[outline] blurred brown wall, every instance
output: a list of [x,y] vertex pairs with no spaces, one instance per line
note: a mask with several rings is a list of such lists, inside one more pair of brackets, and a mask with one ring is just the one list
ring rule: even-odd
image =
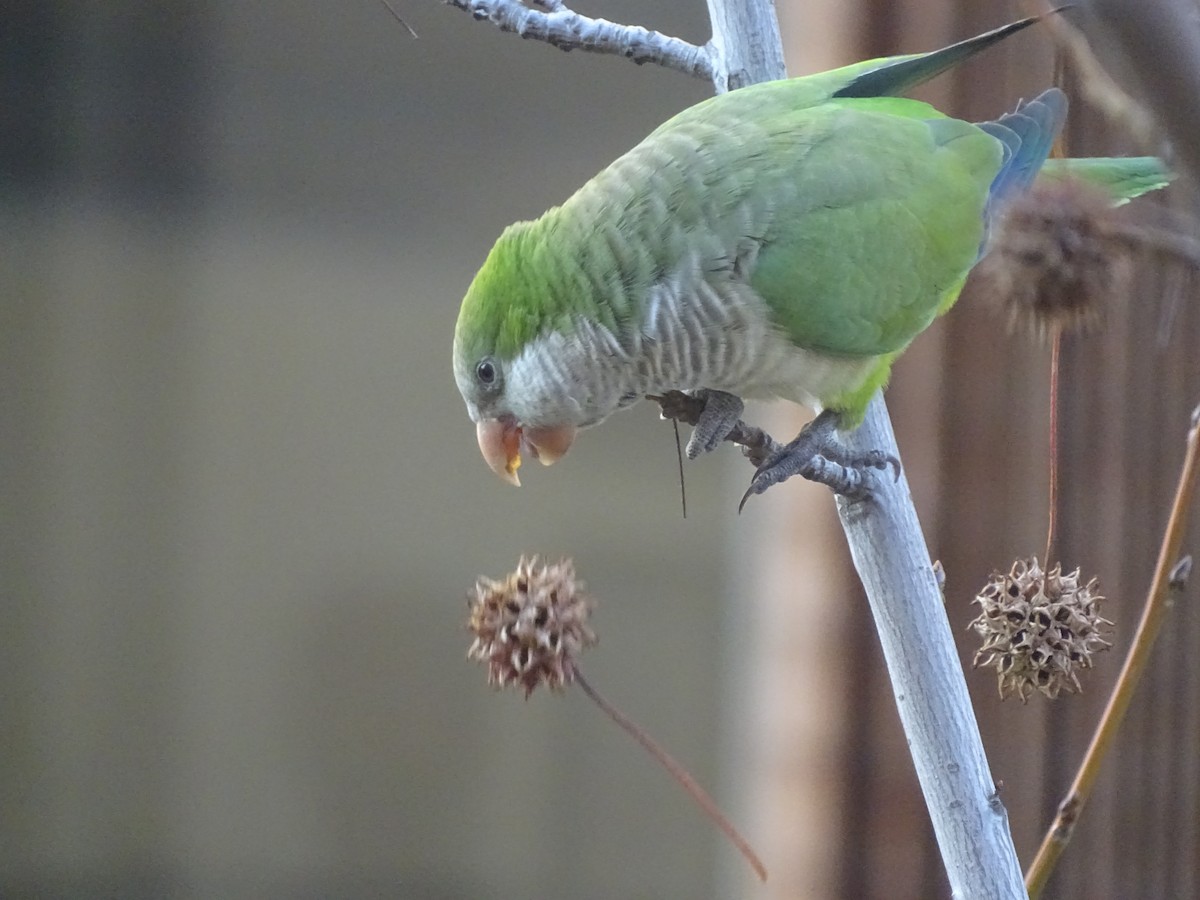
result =
[[[586,434],[565,462],[509,490],[481,465],[447,362],[458,298],[501,227],[555,203],[666,117],[709,92],[675,73],[525,43],[436,3],[398,8],[421,35],[415,42],[378,3],[13,3],[0,12],[5,126],[0,133],[0,323],[5,501],[0,505],[0,896],[485,898],[930,897],[946,891],[877,647],[825,492],[798,484],[732,515],[749,470],[730,452],[688,466],[689,518],[680,519],[671,430],[642,406]],[[998,704],[991,676],[968,674],[1022,859],[1028,860],[1080,755],[1138,615],[1200,377],[1192,283],[1151,265],[1100,335],[1064,347],[1061,557],[1100,576],[1118,636],[1078,698]],[[969,663],[969,598],[989,572],[1042,547],[1045,521],[1047,350],[1009,335],[984,298],[970,293],[899,364],[888,398],[933,555],[946,564],[948,609]],[[1197,894],[1197,617],[1176,609],[1112,763],[1053,884],[1054,897],[1183,897]],[[659,771],[579,696],[494,697],[464,658],[463,597],[477,574],[501,575],[526,551],[572,556],[597,597],[601,644],[584,662],[592,681],[713,786],[775,873],[764,890]],[[1013,18],[1011,3],[779,3],[793,73],[946,43]],[[1054,72],[1045,35],[1025,34],[922,95],[965,117],[992,117],[1047,83]],[[704,41],[708,32],[702,3],[622,1],[587,11]],[[1077,154],[1130,150],[1076,103],[1069,146]],[[783,408],[758,411],[780,436],[800,421]],[[1160,343],[1170,292],[1182,298]]]

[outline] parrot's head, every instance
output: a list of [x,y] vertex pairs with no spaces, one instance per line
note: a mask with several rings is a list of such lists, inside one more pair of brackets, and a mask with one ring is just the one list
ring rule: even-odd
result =
[[611,410],[599,410],[579,382],[586,369],[586,361],[580,357],[582,339],[577,328],[561,327],[573,318],[553,302],[546,275],[537,270],[537,247],[526,237],[531,223],[519,223],[504,232],[469,288],[461,307],[455,333],[453,354],[455,378],[471,419],[476,423],[479,448],[489,467],[512,485],[520,484],[517,472],[524,451],[548,466],[562,457],[570,447],[578,429],[596,423]]

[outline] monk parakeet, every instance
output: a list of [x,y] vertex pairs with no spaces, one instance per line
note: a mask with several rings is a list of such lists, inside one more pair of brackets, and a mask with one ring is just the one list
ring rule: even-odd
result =
[[691,458],[718,445],[741,415],[741,398],[779,397],[822,410],[794,441],[761,463],[746,496],[798,473],[846,491],[845,466],[883,465],[881,455],[852,459],[836,435],[859,425],[872,394],[886,383],[894,359],[957,298],[967,274],[987,251],[988,232],[1010,199],[1026,189],[1042,169],[1066,168],[1107,188],[1116,203],[1163,185],[1170,178],[1157,158],[1046,161],[1066,113],[1066,97],[1054,87],[994,121],[975,124],[948,117],[927,104],[896,96],[1035,21],[1029,18],[935,52],[871,60],[817,75],[749,86],[699,103],[666,122],[561,204],[534,221],[512,224],[499,238],[463,299],[454,338],[454,373],[488,465],[515,485],[523,449],[548,465],[566,453],[578,431],[645,396],[675,390],[700,393],[707,403],[687,449]]

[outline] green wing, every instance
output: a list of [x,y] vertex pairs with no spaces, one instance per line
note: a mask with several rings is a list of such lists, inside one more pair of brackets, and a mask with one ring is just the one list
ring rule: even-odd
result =
[[872,59],[816,74],[780,81],[756,84],[702,102],[682,112],[659,127],[659,132],[688,123],[694,119],[703,120],[712,114],[710,107],[736,103],[744,109],[756,107],[760,114],[767,115],[776,109],[798,110],[818,105],[834,99],[897,97],[978,53],[1037,22],[1042,17],[1028,17],[935,51]]
[[807,119],[827,137],[809,148],[793,171],[805,203],[783,208],[768,232],[750,280],[753,287],[767,302],[778,325],[800,346],[840,355],[874,356],[902,350],[952,300],[977,257],[984,233],[984,210],[990,184],[1002,164],[1000,143],[970,123],[946,118],[927,105],[907,100],[838,100],[806,112]]
[[[770,90],[743,89],[658,131],[603,172],[534,229],[553,233],[556,251],[598,288],[587,293],[603,299],[603,315],[619,323],[636,307],[637,285],[648,286],[662,273],[677,270],[679,259],[696,259],[699,277],[745,279],[765,300],[777,325],[799,346],[841,355],[874,356],[900,350],[946,306],[977,257],[983,236],[988,189],[1002,162],[1002,143],[975,126],[946,117],[925,103],[901,98],[844,99],[800,109],[790,102],[797,85],[784,81],[763,86]],[[565,281],[550,294],[565,297],[584,293]],[[647,248],[632,264],[623,246]]]

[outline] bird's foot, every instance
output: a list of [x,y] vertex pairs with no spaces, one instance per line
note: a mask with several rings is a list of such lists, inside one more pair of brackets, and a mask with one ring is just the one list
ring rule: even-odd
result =
[[878,450],[854,453],[837,439],[838,413],[833,410],[824,410],[802,430],[795,439],[762,461],[739,505],[739,513],[750,496],[763,493],[770,487],[795,475],[826,485],[836,493],[851,499],[865,499],[872,490],[871,470],[893,468],[895,478],[899,479],[900,463],[895,457]]
[[[673,390],[660,395],[646,396],[660,405],[661,418],[695,427],[699,425],[689,445],[695,444],[695,450],[688,453],[691,457],[712,449],[724,439],[740,446],[744,455],[757,467],[770,455],[781,449],[780,445],[760,428],[748,425],[739,419],[730,422],[734,410],[742,406],[740,398],[722,391],[702,390],[691,393]],[[705,423],[701,424],[706,412],[709,418]],[[710,407],[710,398],[719,395]]]
[[744,407],[743,401],[735,395],[723,391],[700,389],[692,394],[704,403],[703,409],[698,419],[694,424],[693,432],[686,445],[685,452],[688,459],[695,459],[702,454],[713,451],[728,437],[740,420]]

